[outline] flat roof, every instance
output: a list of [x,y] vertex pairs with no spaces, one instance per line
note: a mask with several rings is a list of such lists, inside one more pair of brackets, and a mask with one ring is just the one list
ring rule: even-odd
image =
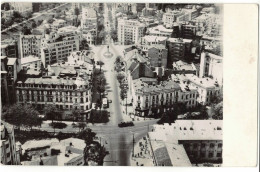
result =
[[17,59],[15,58],[8,58],[7,66],[8,65],[14,65]]

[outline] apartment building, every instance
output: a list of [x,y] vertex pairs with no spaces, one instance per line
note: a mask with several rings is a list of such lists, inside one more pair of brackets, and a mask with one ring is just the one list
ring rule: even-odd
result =
[[97,36],[97,15],[96,11],[92,8],[88,7],[84,7],[83,9],[82,7],[82,12],[81,27],[82,29],[89,32],[91,31],[91,33],[93,36]]
[[137,44],[140,38],[144,36],[144,33],[145,25],[141,23],[137,20],[129,19],[129,20],[125,18],[120,18],[122,19],[118,19],[118,30],[117,28],[118,41],[122,44]]
[[28,12],[32,12],[32,2],[10,2],[10,4],[13,10],[16,11],[20,12],[21,13]]
[[80,35],[72,33],[52,33],[48,34],[45,34],[43,38],[42,39],[41,46],[42,44],[41,53],[42,62],[44,66],[44,67],[56,63],[61,63],[65,61],[67,61],[67,57],[69,56],[71,52],[78,51],[79,51],[79,49]]
[[159,25],[154,27],[148,28],[148,35],[156,36],[165,37],[171,37],[173,33],[173,29],[168,29],[163,26],[163,25]]
[[196,88],[185,83],[178,83],[171,80],[172,81],[166,81],[159,84],[154,83],[150,84],[147,84],[147,83],[137,79],[138,80],[133,80],[132,92],[133,98],[133,108],[135,109],[136,115],[141,116],[151,116],[155,113],[159,113],[163,112],[167,108],[172,108],[172,105],[178,102],[182,102],[182,103],[186,104],[187,108],[192,108],[197,106],[197,102],[196,100],[198,94]]
[[[223,134],[222,125],[223,125],[221,120],[176,120],[175,123],[170,124],[158,125],[154,125],[154,131],[148,133],[149,141],[150,146],[153,151],[153,156],[155,166],[192,166],[192,164],[211,162],[214,163],[222,163],[223,141]],[[165,158],[160,158],[158,151],[163,151],[161,150],[165,150]]]
[[37,71],[39,72],[41,69],[41,58],[39,57],[34,56],[30,55],[30,56],[25,57],[21,59],[21,68],[26,71],[28,70]]
[[1,43],[1,56],[5,56],[14,58],[18,58],[18,48],[17,41],[16,41],[12,39],[4,39],[6,40],[2,40]]
[[168,65],[171,65],[174,61],[183,60],[184,60],[184,58],[190,54],[191,50],[191,41],[193,41],[189,39],[175,38],[170,38],[167,40],[168,54]]
[[160,44],[156,45],[146,46],[143,46],[143,49],[142,49],[148,59],[149,63],[152,67],[167,67],[167,62],[168,50],[164,45]]
[[197,92],[198,92],[198,96],[196,97],[196,101],[201,104],[204,105],[210,104],[211,98],[214,95],[218,96],[219,95],[222,93],[222,88],[220,84],[217,81],[207,77],[203,78],[201,78],[193,74],[173,74],[171,77],[174,81],[182,83],[186,83],[191,86],[196,88]]
[[197,27],[190,24],[182,24],[181,27],[181,34],[182,38],[187,39],[194,39],[196,35],[196,29]]
[[61,110],[64,111],[62,119],[71,119],[71,110],[75,108],[80,110],[82,114],[82,120],[86,120],[88,116],[89,111],[91,104],[91,86],[88,81],[85,73],[82,72],[77,74],[77,77],[72,78],[68,77],[63,78],[59,76],[48,76],[40,78],[29,78],[24,82],[18,81],[16,86],[17,94],[17,102],[22,104],[27,103],[31,104],[37,108],[37,109],[41,110],[48,104],[54,105]]
[[15,84],[17,80],[17,78],[18,70],[19,66],[17,58],[9,58],[5,56],[1,56],[1,65],[2,63],[1,70],[1,76],[3,76],[4,77],[0,79],[3,81],[3,90],[1,88],[1,90],[7,92],[2,94],[5,98],[8,94],[8,99],[6,100],[2,100],[3,104],[8,103],[6,104],[13,103],[14,103],[16,99],[15,92]]
[[17,143],[16,145],[14,134],[14,126],[10,124],[3,121],[1,121],[1,139],[0,150],[1,160],[1,164],[8,165],[20,165],[20,158],[21,148]]
[[204,77],[208,77],[213,79],[213,80],[218,82],[218,84],[222,85],[223,83],[223,57],[207,52],[203,52],[201,53],[200,70],[199,76],[200,78]]
[[24,35],[20,34],[18,40],[18,46],[19,54],[21,59],[27,56],[33,55],[39,57],[41,56],[41,43],[42,35]]
[[168,39],[167,37],[159,36],[146,35],[142,37],[140,43],[141,41],[141,45],[145,45],[142,47],[154,45],[161,44],[165,46],[166,46],[167,39]]
[[199,15],[199,12],[197,10],[193,9],[184,9],[180,10],[169,10],[165,13],[163,15],[163,24],[168,27],[169,27],[173,26],[174,22],[184,22],[189,21],[195,18]]

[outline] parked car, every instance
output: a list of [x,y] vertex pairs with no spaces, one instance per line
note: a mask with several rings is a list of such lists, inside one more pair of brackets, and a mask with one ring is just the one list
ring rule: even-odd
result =
[[118,127],[122,128],[123,127],[135,126],[134,125],[134,123],[130,121],[131,122],[122,122],[118,124]]

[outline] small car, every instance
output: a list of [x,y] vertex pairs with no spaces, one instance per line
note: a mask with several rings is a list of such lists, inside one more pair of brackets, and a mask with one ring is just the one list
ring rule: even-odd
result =
[[135,124],[131,121],[129,122],[122,122],[118,124],[118,127],[122,128],[123,127],[135,126],[133,125]]

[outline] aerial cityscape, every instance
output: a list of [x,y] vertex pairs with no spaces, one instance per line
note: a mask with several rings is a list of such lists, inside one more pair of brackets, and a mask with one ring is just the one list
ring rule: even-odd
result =
[[223,26],[223,8],[221,4],[178,4],[156,3],[79,3],[1,2],[1,143],[1,165],[24,165],[35,166],[39,165],[68,166],[147,166],[200,167],[221,167],[223,162],[222,154],[223,140],[223,44],[222,32]]

